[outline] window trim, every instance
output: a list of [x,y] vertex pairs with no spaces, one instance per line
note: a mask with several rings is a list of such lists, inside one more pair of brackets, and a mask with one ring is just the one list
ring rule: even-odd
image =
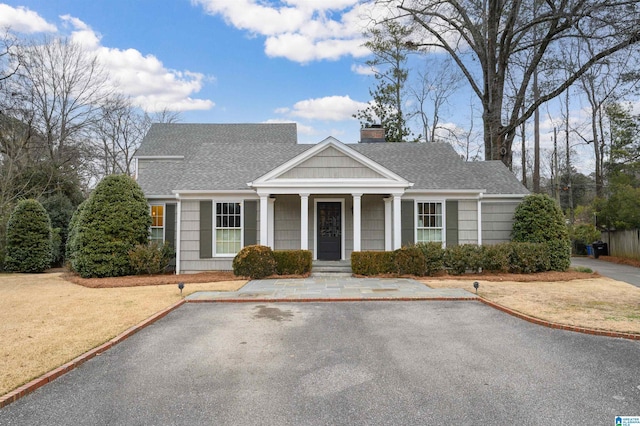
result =
[[[234,258],[238,253],[218,253],[217,248],[217,229],[240,229],[240,248],[238,252],[244,247],[244,200],[230,199],[214,199],[212,203],[212,253],[213,257],[224,258]],[[216,226],[217,220],[217,203],[231,203],[240,205],[240,228],[219,228]]]
[[[447,247],[446,246],[446,200],[438,198],[420,198],[414,200],[414,241],[416,244],[419,243],[418,238],[418,225],[419,221],[418,204],[421,203],[439,203],[442,207],[441,211],[442,219],[442,223],[440,228],[442,233],[442,238],[441,243],[443,248]],[[439,229],[437,228],[429,228],[421,227],[421,229]]]
[[[152,229],[162,229],[162,239],[161,243],[165,244],[166,238],[166,203],[149,203],[149,212],[152,219],[152,223],[149,228],[149,241],[156,241],[156,239],[152,238]],[[162,226],[153,226],[153,207],[158,207],[158,206],[162,207]]]

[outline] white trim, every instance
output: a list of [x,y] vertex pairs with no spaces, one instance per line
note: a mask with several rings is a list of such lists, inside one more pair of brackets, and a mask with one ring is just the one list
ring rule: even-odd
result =
[[300,250],[308,250],[308,228],[309,222],[308,218],[309,208],[309,193],[302,193],[304,194],[299,194],[300,198],[300,213],[301,217],[300,236]]
[[526,196],[531,194],[484,194],[483,197],[485,199],[489,199],[498,201],[501,199],[506,199],[503,201],[508,202],[513,202],[515,198],[516,199],[522,199]]
[[[240,249],[244,248],[244,208],[245,208],[243,200],[240,201],[232,199],[216,199],[212,201],[212,240],[212,258],[231,258],[235,257],[237,253],[225,253],[217,254],[217,231],[218,229],[216,225],[217,213],[217,203],[236,203],[240,204]],[[238,229],[234,227],[229,229]],[[226,228],[218,228],[221,229],[228,229]]]
[[442,219],[442,226],[441,224],[442,234],[441,242],[443,248],[446,248],[446,200],[438,198],[415,198],[414,201],[414,243],[418,243],[417,233],[418,229],[418,214],[417,203],[439,203],[442,207],[441,211]]
[[268,236],[267,238],[268,246],[274,248],[275,246],[275,237],[274,233],[275,225],[275,220],[274,207],[276,199],[270,197],[268,200]]
[[176,209],[177,207],[176,218],[176,237],[175,235],[176,241],[175,246],[176,254],[176,275],[180,274],[180,264],[181,258],[180,254],[181,246],[181,210],[182,208],[180,199],[179,201],[178,199]]
[[477,229],[478,227],[477,243],[479,246],[482,245],[482,196],[478,198],[477,205]]
[[169,195],[145,195],[146,199],[149,200],[172,200],[176,199],[175,195],[171,194],[167,194]]
[[137,160],[139,159],[144,160],[182,160],[186,157],[183,155],[160,155],[156,156],[150,155],[144,155],[140,156],[134,156],[133,158]]
[[260,197],[260,204],[259,208],[260,216],[260,245],[268,246],[268,201],[269,197],[265,195]]
[[486,189],[427,189],[414,188],[410,189],[407,189],[407,193],[412,195],[417,194],[428,196],[431,194],[441,196],[449,194],[457,196],[466,195],[477,197],[480,194],[486,194]]
[[207,200],[220,196],[227,198],[250,199],[259,199],[255,191],[243,189],[245,190],[210,190],[212,191],[204,190],[191,190],[187,191],[181,190],[173,190],[171,195],[167,198],[188,199],[203,199]]
[[402,243],[401,228],[401,202],[402,198],[400,195],[392,194],[393,216],[393,250],[399,249]]
[[345,198],[314,198],[314,210],[313,214],[314,220],[314,248],[313,259],[317,261],[317,243],[318,239],[317,235],[318,227],[317,218],[318,214],[318,210],[317,206],[318,202],[341,202],[341,260],[345,260],[346,256],[345,227]]
[[361,201],[362,194],[352,194],[353,200],[352,199],[353,207],[353,212],[352,216],[353,226],[353,251],[361,251]]
[[392,251],[392,198],[390,197],[383,198],[384,204],[384,229],[385,251]]

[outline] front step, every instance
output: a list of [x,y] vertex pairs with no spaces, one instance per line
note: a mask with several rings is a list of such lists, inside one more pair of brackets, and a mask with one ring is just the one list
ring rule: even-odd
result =
[[312,266],[312,270],[311,277],[348,277],[352,276],[352,272],[351,267],[349,261],[314,261]]

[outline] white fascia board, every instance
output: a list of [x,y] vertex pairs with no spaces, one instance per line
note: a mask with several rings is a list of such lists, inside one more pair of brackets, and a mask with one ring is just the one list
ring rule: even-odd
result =
[[416,196],[430,196],[447,197],[445,196],[454,197],[460,199],[466,198],[469,199],[476,199],[481,198],[486,196],[484,188],[480,190],[474,189],[463,189],[459,190],[447,189],[434,190],[420,189],[408,189],[406,192],[407,195]]
[[530,194],[484,194],[483,199],[486,200],[492,200],[497,201],[503,199],[506,201],[512,201],[515,199],[521,199]]
[[174,190],[173,193],[175,198],[180,199],[193,199],[206,198],[223,197],[228,198],[236,196],[243,199],[252,198],[257,198],[255,190]]
[[169,194],[165,195],[145,195],[145,198],[150,200],[153,199],[153,200],[162,199],[172,200],[176,198],[174,194]]
[[161,155],[157,156],[136,156],[132,157],[135,159],[142,160],[182,160],[185,158],[184,155]]

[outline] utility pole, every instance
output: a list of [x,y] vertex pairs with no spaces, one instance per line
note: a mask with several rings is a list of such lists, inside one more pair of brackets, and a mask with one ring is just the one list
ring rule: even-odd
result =
[[573,225],[574,221],[573,203],[572,184],[572,173],[570,159],[570,149],[569,134],[570,130],[569,125],[569,88],[566,91],[566,103],[565,101],[566,113],[565,133],[566,141],[566,156],[567,178],[568,182],[567,186],[568,192],[568,200],[569,216],[570,224]]
[[554,127],[554,134],[553,138],[554,148],[554,163],[555,185],[555,197],[559,206],[560,204],[559,179],[558,153],[557,144],[557,129],[558,128]]

